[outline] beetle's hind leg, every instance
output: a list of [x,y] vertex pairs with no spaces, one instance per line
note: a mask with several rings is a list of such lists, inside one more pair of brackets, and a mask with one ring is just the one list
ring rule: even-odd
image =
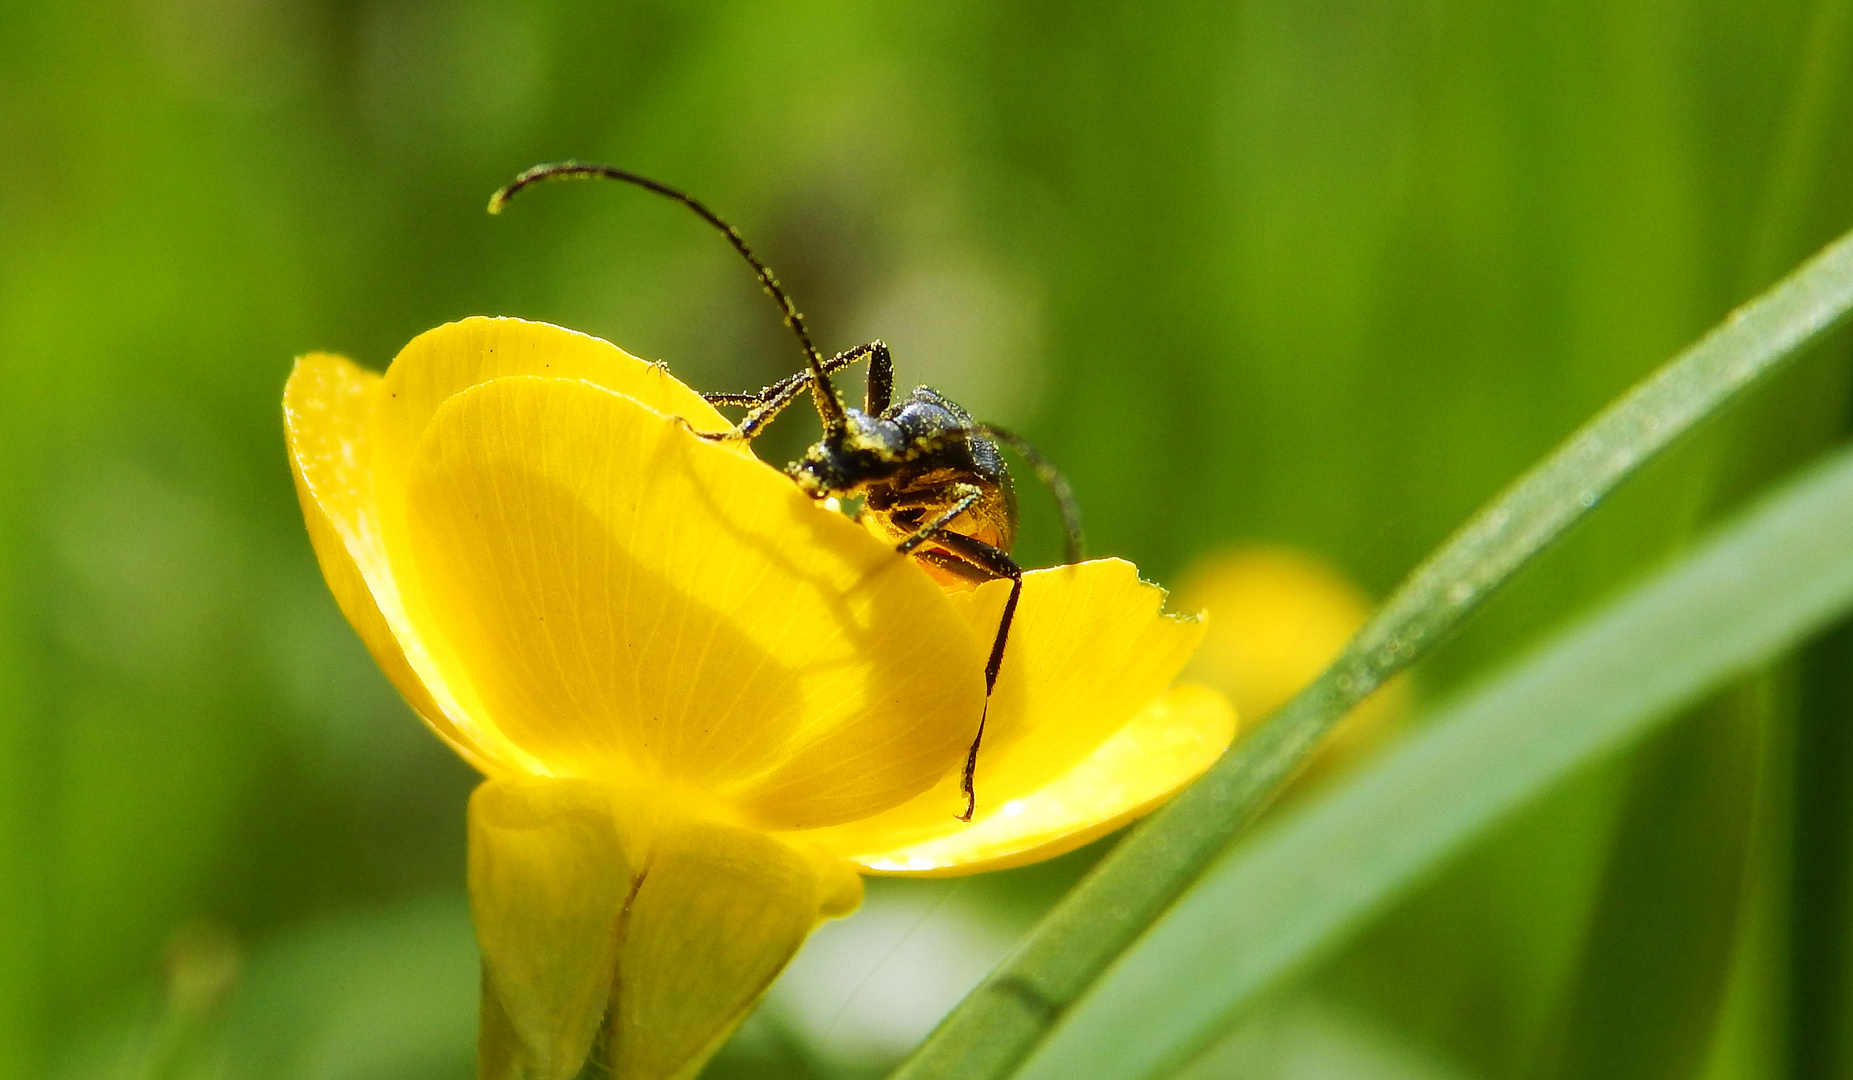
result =
[[[938,547],[914,551],[915,556],[970,580],[981,581],[1008,578],[1012,583],[985,668],[986,697],[978,728],[969,750],[962,774],[961,791],[967,798],[967,807],[958,820],[969,822],[975,811],[975,771],[988,717],[989,702],[998,678],[1023,586],[1023,570],[1006,553],[995,547],[970,537],[946,531],[940,524],[930,524],[903,542],[916,545],[929,540]],[[940,517],[946,522],[952,520],[968,503],[962,499],[954,512]]]

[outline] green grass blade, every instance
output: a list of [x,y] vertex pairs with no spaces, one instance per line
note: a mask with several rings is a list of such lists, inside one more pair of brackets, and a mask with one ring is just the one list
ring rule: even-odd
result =
[[1532,1080],[1689,1080],[1702,1074],[1716,1040],[1718,1018],[1738,948],[1745,875],[1756,853],[1752,823],[1765,769],[1761,743],[1780,722],[1772,716],[1772,696],[1767,675],[1751,678],[1678,717],[1668,730],[1632,754],[1631,778],[1609,847],[1608,865],[1583,931],[1582,943],[1552,1022],[1533,1049]]
[[1481,604],[1489,594],[1620,483],[1686,431],[1762,379],[1840,320],[1853,305],[1853,233],[1836,241],[1603,411],[1480,513],[1409,577],[1330,669],[1180,796],[1130,835],[1039,926],[1020,950],[959,1006],[897,1073],[896,1080],[987,1080],[1007,1075],[1116,956],[1180,894],[1283,785],[1332,725],[1385,680],[1412,663]]
[[1178,1080],[1227,1080],[1232,1077],[1263,1077],[1274,1080],[1475,1080],[1476,1073],[1437,1055],[1434,1050],[1371,1015],[1332,998],[1313,994],[1286,994],[1246,1018],[1220,1044],[1207,1051],[1176,1076]]
[[1268,824],[1222,860],[1075,1005],[1020,1074],[1027,1080],[1080,1076],[1110,1080],[1162,1076],[1190,1057],[1268,989],[1341,943],[1349,932],[1515,810],[1571,773],[1641,737],[1669,715],[1817,630],[1853,605],[1853,451],[1843,451],[1679,561],[1444,708],[1406,742],[1332,791]]
[[1853,724],[1853,620],[1848,620],[1813,644],[1800,659],[1796,692],[1796,725],[1789,763],[1792,792],[1785,848],[1788,966],[1786,984],[1787,1008],[1785,1023],[1791,1076],[1853,1076],[1853,870],[1847,854],[1853,850]]

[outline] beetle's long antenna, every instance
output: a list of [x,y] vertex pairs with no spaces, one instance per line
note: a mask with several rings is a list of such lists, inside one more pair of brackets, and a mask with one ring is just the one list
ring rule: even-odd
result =
[[488,205],[488,213],[499,214],[510,199],[524,188],[542,181],[566,179],[608,179],[628,183],[681,203],[722,233],[753,269],[764,289],[779,307],[784,323],[793,330],[803,350],[814,379],[818,379],[825,390],[816,395],[827,426],[835,419],[840,426],[842,407],[823,369],[824,361],[809,336],[801,315],[782,288],[771,270],[757,258],[736,229],[692,196],[643,176],[607,165],[569,161],[537,165],[524,171],[492,195]]

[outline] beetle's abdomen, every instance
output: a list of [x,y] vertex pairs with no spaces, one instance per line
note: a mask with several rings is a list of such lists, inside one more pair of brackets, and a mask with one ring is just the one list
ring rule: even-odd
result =
[[1014,543],[1017,523],[1015,501],[1008,477],[981,477],[971,470],[939,469],[920,475],[919,483],[896,483],[869,490],[863,509],[863,520],[877,535],[897,544],[942,514],[967,494],[978,495],[973,504],[944,527],[951,532],[970,537],[1007,553]]

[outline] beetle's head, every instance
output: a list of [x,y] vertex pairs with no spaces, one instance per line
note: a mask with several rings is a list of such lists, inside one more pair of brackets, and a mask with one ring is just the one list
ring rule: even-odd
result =
[[807,449],[802,457],[788,466],[786,472],[802,490],[813,498],[851,495],[892,475],[903,459],[905,437],[895,424],[854,408],[845,409],[845,423],[840,431],[826,433],[824,438]]

